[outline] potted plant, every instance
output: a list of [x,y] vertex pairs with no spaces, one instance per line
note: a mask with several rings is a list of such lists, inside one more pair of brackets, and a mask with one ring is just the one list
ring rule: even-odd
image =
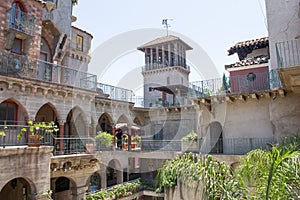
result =
[[137,146],[140,146],[141,140],[141,136],[137,135],[133,136],[133,141],[132,139],[133,143]]
[[96,136],[95,138],[97,142],[97,145],[100,145],[100,149],[102,147],[107,148],[111,146],[112,146],[112,141],[113,143],[114,136],[109,133],[101,131],[99,131]]
[[196,132],[193,131],[191,132],[181,139],[182,143],[182,151],[185,152],[198,152],[198,136]]
[[24,133],[28,133],[28,140],[29,138],[28,146],[33,147],[39,147],[40,145],[40,140],[43,139],[45,134],[51,134],[58,131],[59,130],[57,126],[53,121],[48,123],[44,122],[39,122],[35,123],[31,120],[29,120],[28,123],[29,126],[28,127],[24,127],[22,128],[20,133],[17,136],[18,139],[20,139],[26,134]]
[[123,139],[123,146],[122,144],[123,149],[127,150],[125,149],[127,149],[128,141],[128,135],[125,134],[121,137],[123,137],[122,141]]

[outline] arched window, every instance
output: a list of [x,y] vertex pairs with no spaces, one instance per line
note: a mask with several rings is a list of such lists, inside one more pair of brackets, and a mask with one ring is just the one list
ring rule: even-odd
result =
[[6,101],[0,104],[0,124],[13,125],[17,120],[18,110],[18,106],[14,102]]
[[23,20],[24,16],[24,12],[22,6],[19,2],[13,2],[11,12],[11,16],[10,27],[17,30],[22,30],[23,27],[22,27],[24,19]]

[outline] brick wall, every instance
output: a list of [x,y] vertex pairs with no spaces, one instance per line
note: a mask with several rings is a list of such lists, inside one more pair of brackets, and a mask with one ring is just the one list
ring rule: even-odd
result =
[[[17,2],[21,3],[23,7],[23,9],[27,14],[31,15],[35,18],[33,30],[32,34],[33,36],[29,41],[27,38],[27,42],[23,42],[26,46],[24,47],[27,48],[22,50],[27,53],[28,56],[37,59],[39,58],[40,44],[41,33],[42,25],[42,21],[43,5],[39,2],[37,2],[33,0],[18,0]],[[10,31],[8,31],[9,24],[10,20],[9,13],[7,12],[12,6],[13,0],[8,0],[4,1],[0,1],[0,5],[0,50],[4,50],[6,45],[7,40],[9,36]],[[20,37],[17,31],[16,35],[17,34],[19,38]]]

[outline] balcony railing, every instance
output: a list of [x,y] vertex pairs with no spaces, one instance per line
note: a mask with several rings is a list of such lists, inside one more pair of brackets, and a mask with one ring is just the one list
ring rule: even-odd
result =
[[188,97],[175,97],[175,99],[167,99],[163,101],[162,98],[149,98],[139,97],[135,97],[134,96],[133,101],[135,107],[150,108],[165,107],[182,106],[186,106],[191,105],[191,103]]
[[[6,132],[5,133],[0,135],[0,147],[1,145],[4,149],[7,146],[19,146],[28,145],[29,143],[29,136],[30,134],[29,129],[27,125],[7,125],[13,123],[0,123],[3,124],[7,124],[5,125],[0,125],[0,130],[2,133]],[[39,142],[41,145],[45,145],[52,146],[53,144],[53,138],[51,134],[47,133],[44,132],[46,131],[39,131],[39,135],[42,136]],[[19,139],[17,136],[22,132],[24,136]],[[22,128],[26,128],[28,130],[25,132],[20,130],[24,129]]]
[[[243,155],[254,149],[264,149],[276,142],[273,138],[227,138],[219,139],[217,142],[213,143],[211,139],[207,139],[201,138],[197,144],[198,150],[192,152],[197,152],[203,154],[214,154],[237,155]],[[142,144],[141,149],[143,151],[177,151],[175,152],[185,151],[183,152],[189,151],[188,148],[182,149],[182,142],[179,140],[142,140]]]
[[[93,153],[95,149],[88,149],[90,144],[92,148],[94,148],[94,139],[92,138],[82,138],[76,137],[58,138],[58,137],[53,139],[54,148],[53,153],[55,155],[65,155],[78,154]],[[60,149],[60,144],[62,143],[63,145],[63,149]]]
[[97,85],[97,89],[99,92],[100,97],[102,97],[106,95],[110,95],[107,97],[110,99],[122,101],[131,102],[133,101],[133,94],[134,94],[132,90],[124,89],[125,88],[116,87],[114,86],[101,83],[98,83]]
[[34,35],[35,20],[34,16],[27,13],[19,10],[17,12],[15,8],[13,8],[8,10],[8,16],[9,22],[6,24],[8,24],[8,28],[30,35]]
[[277,61],[278,67],[282,68],[286,68],[291,67],[300,66],[300,40],[291,40],[293,41],[288,41],[276,43],[276,47]]
[[164,68],[177,67],[181,67],[189,71],[190,71],[190,66],[185,64],[173,63],[172,65],[168,65],[160,63],[149,63],[142,67],[142,71],[144,72],[147,71],[160,69]]
[[25,78],[33,80],[37,80],[45,82],[53,83],[90,90],[96,91],[96,87],[97,79],[96,75],[91,74],[66,67],[43,61],[30,59],[29,57],[22,55],[15,54],[3,51],[0,51],[0,74],[2,75],[20,78]]
[[267,72],[263,72],[244,75],[231,76],[224,79],[219,78],[219,79],[206,80],[195,82],[190,83],[190,90],[189,92],[191,97],[206,97],[215,96],[226,95],[226,93],[237,94],[256,92],[263,91],[276,88],[282,88],[281,80],[276,70],[271,70]]

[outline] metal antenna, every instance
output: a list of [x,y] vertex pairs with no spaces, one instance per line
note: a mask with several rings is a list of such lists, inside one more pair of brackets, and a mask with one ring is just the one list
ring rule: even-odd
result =
[[169,23],[168,24],[168,20],[174,21],[172,20],[174,19],[163,19],[162,22],[162,26],[163,24],[165,29],[166,27],[167,37],[168,35],[168,28],[171,27]]

